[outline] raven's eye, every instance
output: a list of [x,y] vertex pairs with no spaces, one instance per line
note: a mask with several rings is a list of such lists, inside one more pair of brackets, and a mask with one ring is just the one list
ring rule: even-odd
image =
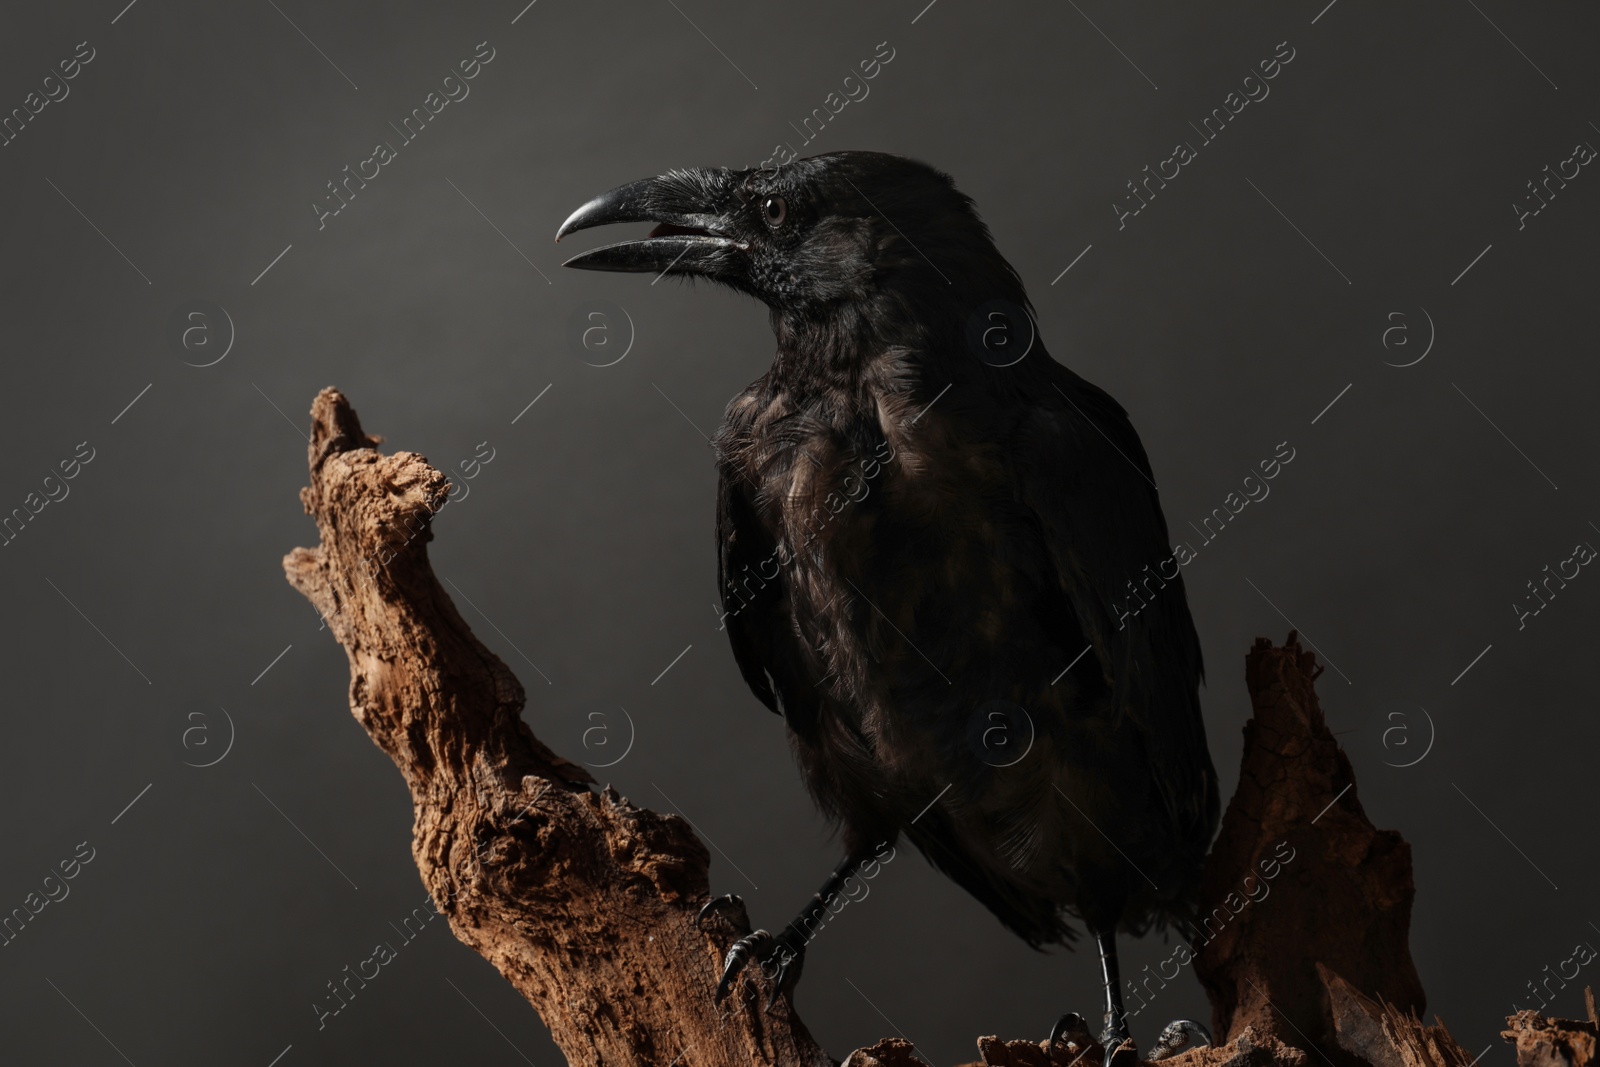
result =
[[763,212],[767,223],[771,228],[775,229],[781,226],[785,220],[787,212],[786,201],[780,197],[768,197],[763,204]]

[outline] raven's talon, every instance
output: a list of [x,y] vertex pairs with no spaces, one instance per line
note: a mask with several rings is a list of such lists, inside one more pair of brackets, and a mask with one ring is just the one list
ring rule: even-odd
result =
[[1168,1023],[1159,1034],[1155,1045],[1146,1059],[1150,1061],[1158,1061],[1172,1056],[1191,1047],[1211,1046],[1213,1042],[1210,1032],[1201,1024],[1192,1020],[1180,1019]]
[[707,915],[715,909],[742,902],[736,894],[728,893],[710,899],[698,912],[696,918],[696,925],[703,928],[704,921]]
[[1064,1043],[1082,1050],[1096,1042],[1083,1017],[1077,1012],[1068,1012],[1059,1017],[1051,1029],[1047,1044],[1051,1048]]
[[714,995],[714,1003],[720,1005],[728,996],[736,979],[748,963],[755,961],[761,965],[762,973],[773,982],[764,1008],[770,1012],[781,994],[791,989],[800,977],[805,948],[804,944],[796,941],[788,928],[776,936],[763,929],[758,929],[734,942],[725,956],[724,967]]

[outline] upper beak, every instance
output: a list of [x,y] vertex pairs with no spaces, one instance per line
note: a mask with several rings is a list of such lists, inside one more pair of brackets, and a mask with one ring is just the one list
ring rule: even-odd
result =
[[556,241],[575,231],[613,223],[653,221],[659,224],[646,238],[603,246],[565,261],[564,266],[580,269],[634,272],[651,272],[727,276],[748,246],[731,236],[734,226],[727,212],[733,192],[728,170],[679,171],[622,185],[595,198],[577,209],[557,230]]

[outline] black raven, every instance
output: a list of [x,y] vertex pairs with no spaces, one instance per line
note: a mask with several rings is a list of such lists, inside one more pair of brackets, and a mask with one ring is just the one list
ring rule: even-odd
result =
[[[1175,565],[1154,481],[1140,440],[1119,403],[1045,352],[1024,287],[965,195],[938,169],[893,155],[847,150],[761,170],[686,169],[622,186],[578,208],[556,235],[617,222],[657,222],[647,238],[605,246],[568,260],[567,267],[708,277],[768,304],[778,347],[770,370],[730,402],[715,441],[720,478],[717,523],[723,617],[740,670],[756,697],[785,720],[809,792],[841,830],[846,857],[802,914],[775,936],[759,929],[729,949],[718,1000],[752,958],[768,966],[774,997],[796,980],[806,943],[828,904],[875,848],[902,835],[1034,948],[1072,940],[1074,916],[1097,938],[1107,991],[1105,1041],[1126,1039],[1114,935],[1189,924],[1199,872],[1218,819],[1218,795],[1200,710],[1201,650]],[[1162,1043],[1181,1046],[1198,1026],[1169,1026]],[[1082,1022],[1064,1015],[1056,1034]]]

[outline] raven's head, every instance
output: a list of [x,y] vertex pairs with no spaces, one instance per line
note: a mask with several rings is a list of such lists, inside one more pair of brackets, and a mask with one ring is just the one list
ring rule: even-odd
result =
[[572,232],[611,223],[657,222],[647,238],[599,247],[565,262],[571,268],[707,277],[766,302],[777,315],[827,316],[884,302],[950,300],[958,293],[1025,302],[1021,283],[995,248],[972,203],[944,173],[924,164],[881,152],[844,151],[797,160],[775,169],[681,169],[612,189],[579,208],[559,227],[557,240]]

